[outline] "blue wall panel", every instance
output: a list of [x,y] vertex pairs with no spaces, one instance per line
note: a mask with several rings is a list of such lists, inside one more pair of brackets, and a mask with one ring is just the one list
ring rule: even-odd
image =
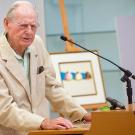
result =
[[[119,53],[117,40],[115,30],[115,20],[117,16],[120,16],[135,15],[135,1],[133,0],[101,0],[103,1],[95,0],[65,0],[65,6],[67,13],[68,18],[69,30],[74,41],[91,50],[98,50],[100,54],[109,59],[119,64]],[[60,35],[63,34],[63,30],[61,21],[60,12],[58,6],[58,1],[56,0],[46,0],[45,3],[46,24],[47,46],[49,52],[63,52],[64,50],[64,42],[60,40]],[[107,96],[110,96],[117,99],[122,102],[125,103],[127,102],[126,89],[125,87],[120,80],[121,76],[122,76],[121,73],[116,67],[109,63],[101,59],[101,63],[104,81],[105,82],[106,92]]]

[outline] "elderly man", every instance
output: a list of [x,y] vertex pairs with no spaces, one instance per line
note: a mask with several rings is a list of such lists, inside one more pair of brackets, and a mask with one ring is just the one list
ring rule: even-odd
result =
[[[7,14],[4,20],[4,25],[5,31],[0,38],[0,135],[25,135],[28,131],[36,129],[68,129],[73,127],[72,123],[73,121],[82,120],[90,121],[91,119],[90,115],[80,106],[76,104],[73,100],[64,90],[60,84],[56,81],[55,77],[55,73],[50,60],[50,57],[43,44],[41,39],[35,34],[38,26],[37,14],[33,6],[30,2],[26,1],[17,1],[12,5]],[[46,108],[47,100],[49,100],[55,110],[61,114],[65,118],[59,117],[55,119],[51,119],[47,118],[46,112]]]

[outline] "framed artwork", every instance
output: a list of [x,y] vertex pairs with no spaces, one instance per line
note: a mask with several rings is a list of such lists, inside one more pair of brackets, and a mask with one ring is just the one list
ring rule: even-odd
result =
[[[52,61],[54,68],[56,72],[56,76],[57,80],[61,83],[66,91],[81,105],[95,104],[104,103],[106,102],[105,95],[105,90],[102,76],[101,69],[98,56],[95,55],[89,52],[67,52],[65,53],[52,53],[51,56]],[[97,51],[93,51],[94,53],[98,53]]]

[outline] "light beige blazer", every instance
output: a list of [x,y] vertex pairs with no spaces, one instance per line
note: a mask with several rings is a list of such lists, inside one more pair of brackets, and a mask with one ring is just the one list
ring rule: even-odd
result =
[[[34,41],[32,45],[30,46],[31,50],[30,57],[30,86],[28,80],[25,74],[23,66],[17,61],[11,48],[10,47],[4,34],[0,38],[0,135],[25,135],[29,130],[39,129],[40,125],[42,121],[47,115],[46,113],[48,108],[47,105],[47,100],[50,101],[54,109],[64,116],[69,118],[73,121],[77,120],[82,118],[86,112],[83,108],[76,104],[73,100],[65,91],[61,86],[55,79],[55,73],[50,60],[50,57],[43,45],[43,43],[39,37],[40,36],[36,36]],[[43,70],[39,74],[39,67],[43,66]]]

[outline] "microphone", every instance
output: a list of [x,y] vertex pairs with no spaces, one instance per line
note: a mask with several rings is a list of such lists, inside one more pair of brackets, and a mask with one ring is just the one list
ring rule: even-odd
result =
[[[93,52],[93,51],[88,50],[88,49],[83,47],[80,45],[76,43],[64,36],[61,36],[60,39],[64,40],[62,41],[67,41],[74,44],[79,47],[87,51],[92,53],[105,60],[111,63],[117,67],[127,75],[129,77],[133,77],[131,78],[135,79],[135,75],[132,75],[132,73],[130,71],[123,68],[118,65],[110,60],[98,54]],[[124,83],[124,78],[122,79],[123,81]]]
[[113,110],[117,107],[119,107],[121,109],[126,109],[124,105],[117,100],[110,97],[107,97],[106,99],[112,106],[111,105],[110,109]]
[[135,75],[134,75],[128,70],[121,67],[112,61],[96,53],[95,53],[92,51],[76,43],[69,39],[65,36],[61,36],[60,39],[64,41],[67,41],[73,44],[74,44],[79,47],[85,50],[86,51],[87,51],[105,60],[111,63],[117,67],[123,72],[124,72],[124,74],[122,78],[120,80],[123,82],[127,82],[127,89],[128,103],[131,104],[132,102],[132,95],[131,80],[128,78],[130,77],[134,79],[135,79]]

